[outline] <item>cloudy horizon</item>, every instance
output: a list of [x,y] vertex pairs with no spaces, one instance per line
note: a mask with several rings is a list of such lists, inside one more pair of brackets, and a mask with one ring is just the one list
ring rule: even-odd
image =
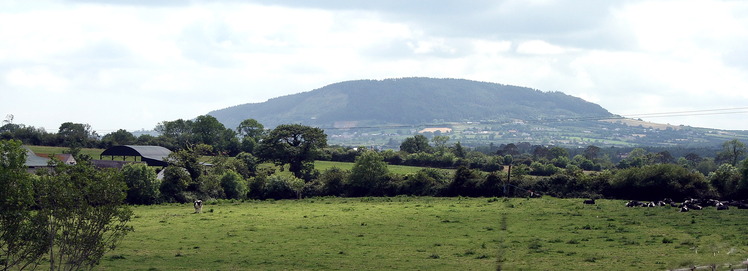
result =
[[748,2],[723,0],[651,1],[457,1],[453,0],[313,1],[169,1],[59,0],[0,2],[0,95],[0,114],[14,116],[14,123],[40,127],[54,133],[62,122],[87,123],[101,135],[120,129],[131,131],[154,128],[161,121],[191,118],[234,105],[262,102],[275,97],[309,91],[342,81],[412,77],[457,78],[520,86],[547,91],[560,91],[600,105],[614,114],[667,124],[748,131],[748,122],[742,121],[748,111],[748,53],[742,46],[748,41]]

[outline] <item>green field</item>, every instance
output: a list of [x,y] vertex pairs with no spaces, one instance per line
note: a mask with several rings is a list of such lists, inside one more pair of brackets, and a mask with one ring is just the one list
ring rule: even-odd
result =
[[[29,145],[25,145],[35,153],[40,154],[61,154],[70,149],[69,148],[61,147],[41,146]],[[99,159],[100,155],[105,149],[89,148],[81,148],[81,154],[85,154],[90,156],[94,159]]]
[[[323,172],[331,167],[335,167],[346,170],[352,170],[354,163],[346,162],[322,161],[315,161],[315,168],[321,172]],[[388,170],[392,173],[394,173],[403,175],[411,173],[415,173],[424,167],[407,166],[401,165],[388,165]],[[442,169],[446,172],[452,174],[455,170],[447,169]]]
[[580,199],[559,199],[547,197],[535,199],[395,197],[391,198],[319,198],[299,200],[233,202],[209,202],[200,214],[194,214],[191,204],[177,204],[133,207],[135,215],[131,223],[135,231],[129,234],[118,248],[106,255],[98,269],[109,270],[497,270],[497,256],[503,270],[662,270],[693,265],[719,264],[720,270],[727,270],[726,263],[740,264],[748,255],[748,210],[717,211],[713,208],[682,213],[671,207],[643,208],[625,208],[623,201],[599,200],[597,205],[583,205]]

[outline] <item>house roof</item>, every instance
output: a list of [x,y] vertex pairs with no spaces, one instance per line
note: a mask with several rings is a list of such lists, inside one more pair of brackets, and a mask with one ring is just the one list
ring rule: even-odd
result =
[[46,167],[48,166],[51,159],[43,157],[37,156],[33,151],[28,148],[26,148],[27,155],[26,156],[26,160],[24,164],[27,167]]
[[150,166],[168,166],[168,164],[165,160],[171,152],[170,150],[163,147],[157,146],[133,145],[124,145],[120,146],[115,146],[107,149],[101,153],[101,156],[140,156],[142,160]]

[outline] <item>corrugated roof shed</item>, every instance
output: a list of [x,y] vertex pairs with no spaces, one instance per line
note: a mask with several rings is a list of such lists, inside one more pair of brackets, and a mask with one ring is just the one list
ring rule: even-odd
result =
[[107,149],[101,153],[101,156],[137,156],[141,157],[141,160],[145,162],[150,166],[168,166],[166,159],[171,152],[171,151],[163,147],[157,146],[131,145],[123,145],[121,146],[115,146]]

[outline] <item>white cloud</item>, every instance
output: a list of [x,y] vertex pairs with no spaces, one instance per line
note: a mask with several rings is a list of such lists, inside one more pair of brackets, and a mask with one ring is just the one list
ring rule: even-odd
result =
[[[66,121],[89,123],[97,130],[152,128],[159,121],[193,117],[221,108],[309,90],[345,80],[419,76],[461,78],[525,86],[548,91],[561,91],[596,102],[618,115],[738,107],[748,104],[748,56],[743,47],[748,38],[748,4],[740,1],[693,0],[685,1],[646,1],[581,3],[572,1],[458,1],[444,0],[424,2],[379,1],[363,3],[324,1],[222,2],[195,1],[176,4],[172,2],[129,2],[122,4],[49,0],[44,2],[8,1],[0,3],[0,71],[0,96],[12,95],[15,100],[0,99],[1,114],[13,114],[24,124],[54,128]],[[696,126],[748,129],[740,114],[652,120]],[[43,103],[70,107],[69,114],[54,114],[50,109],[30,105]]]

